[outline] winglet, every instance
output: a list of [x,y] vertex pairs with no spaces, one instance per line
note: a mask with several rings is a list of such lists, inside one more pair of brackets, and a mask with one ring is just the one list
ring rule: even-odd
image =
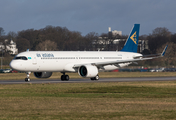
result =
[[166,46],[161,54],[161,56],[164,56],[168,46],[167,44]]

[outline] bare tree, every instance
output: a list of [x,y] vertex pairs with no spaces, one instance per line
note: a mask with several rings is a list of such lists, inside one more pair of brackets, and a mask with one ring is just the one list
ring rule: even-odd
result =
[[93,44],[92,44],[94,41],[95,45],[97,44],[98,34],[99,33],[91,32],[89,33],[85,36],[85,40],[83,41],[84,43],[83,42],[84,48],[84,50],[90,50],[88,51],[93,50]]
[[171,37],[171,33],[168,29],[164,27],[164,28],[159,27],[159,28],[154,29],[152,34],[150,34],[147,38],[149,41],[148,46],[149,44],[149,49],[150,49],[152,53],[156,53],[156,50],[164,44],[168,42],[170,42]]
[[163,65],[167,65],[165,66],[170,65],[176,65],[176,56],[175,58],[176,54],[176,44],[172,42],[169,42],[163,45],[157,49],[157,53],[161,53],[163,49],[167,44],[168,46],[168,47],[166,51],[165,56],[159,59],[156,60],[158,60],[156,64]]
[[171,33],[167,28],[163,27],[159,27],[154,29],[152,34],[154,37],[159,36],[165,36],[170,37],[171,35]]
[[5,32],[3,28],[1,26],[0,28],[0,37],[5,35]]
[[17,41],[17,47],[19,52],[25,51],[30,48],[30,43],[27,39],[23,38],[19,38]]
[[46,40],[40,43],[36,46],[36,50],[45,51],[52,51],[57,50],[57,44],[54,42],[50,40]]
[[7,39],[11,40],[9,39],[11,39],[15,41],[16,43],[16,39],[17,35],[15,32],[11,31],[7,34]]

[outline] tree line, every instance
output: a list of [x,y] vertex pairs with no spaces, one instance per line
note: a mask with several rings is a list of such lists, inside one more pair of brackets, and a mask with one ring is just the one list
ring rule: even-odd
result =
[[[111,37],[109,35],[108,33],[103,33],[100,35],[94,32],[91,32],[84,36],[79,32],[77,31],[71,31],[66,28],[67,27],[53,26],[45,26],[47,27],[38,30],[32,29],[23,30],[18,32],[19,33],[12,32],[12,31],[5,35],[5,31],[1,26],[0,29],[0,42],[4,44],[9,44],[4,42],[5,38],[6,39],[10,40],[11,39],[15,41],[17,45],[18,51],[20,52],[27,51],[25,50],[29,49],[32,51],[38,51],[36,50],[42,51],[44,50],[51,51],[93,51],[97,50],[96,48],[100,45],[96,43],[98,39],[98,37],[102,37],[108,40],[110,39],[110,43],[105,45],[105,49],[103,50],[115,50],[117,49],[117,45],[113,44],[113,40],[116,39],[125,39],[129,36],[125,35],[121,36],[118,35]],[[152,54],[161,53],[165,46],[166,45],[168,44],[168,49],[164,58],[148,61],[144,61],[140,62],[140,64],[151,65],[176,65],[176,61],[175,57],[176,51],[176,33],[171,33],[167,28],[163,27],[159,27],[155,29],[154,29],[151,34],[147,35],[143,35],[139,36],[139,39],[144,40],[148,40],[148,43],[149,49],[143,51],[143,54]],[[122,48],[125,42],[120,44],[121,48]],[[8,55],[6,54],[4,53],[4,55]]]

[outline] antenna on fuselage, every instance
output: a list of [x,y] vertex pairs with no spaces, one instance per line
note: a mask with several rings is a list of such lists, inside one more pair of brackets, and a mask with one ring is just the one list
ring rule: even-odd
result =
[[29,52],[29,49],[25,50],[28,52]]

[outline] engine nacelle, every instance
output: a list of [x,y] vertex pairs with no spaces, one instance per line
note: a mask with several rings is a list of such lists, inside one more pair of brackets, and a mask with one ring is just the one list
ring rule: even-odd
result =
[[38,78],[49,78],[52,74],[52,72],[34,72],[34,76]]
[[79,75],[82,77],[91,77],[89,78],[95,77],[98,73],[98,68],[96,66],[90,65],[82,65],[84,66],[80,66],[78,70]]

